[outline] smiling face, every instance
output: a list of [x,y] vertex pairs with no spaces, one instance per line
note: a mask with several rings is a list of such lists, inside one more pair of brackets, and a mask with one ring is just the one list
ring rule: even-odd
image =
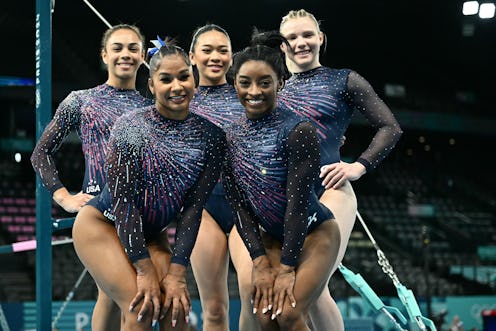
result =
[[226,73],[232,61],[232,54],[230,41],[224,33],[216,30],[210,30],[199,35],[193,48],[189,55],[192,63],[197,67],[200,79],[199,84],[203,86],[209,86],[218,85],[226,83]]
[[160,114],[169,119],[182,120],[186,118],[189,112],[189,105],[194,93],[194,78],[190,67],[186,62],[184,57],[178,54],[171,54],[163,57],[149,81],[149,88],[155,98],[155,105]]
[[107,83],[112,86],[119,88],[135,88],[135,82],[138,69],[144,59],[144,54],[142,42],[139,36],[133,31],[129,29],[118,29],[111,34],[101,52],[103,62],[107,65],[108,73],[108,79]]
[[315,22],[309,17],[298,17],[287,20],[280,28],[280,32],[288,41],[292,49],[288,49],[286,45],[283,45],[283,50],[286,54],[287,62],[289,68],[291,72],[301,72],[310,70],[320,66],[319,55],[320,47],[324,41],[323,34],[319,29]]
[[250,60],[242,64],[235,78],[234,84],[241,104],[245,107],[247,119],[256,119],[261,118],[277,107],[277,92],[282,86],[282,81],[279,81],[276,74],[270,65],[264,61],[254,60]]

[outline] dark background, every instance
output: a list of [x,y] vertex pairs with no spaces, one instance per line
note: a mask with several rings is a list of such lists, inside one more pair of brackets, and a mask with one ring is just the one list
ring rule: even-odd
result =
[[[366,78],[390,107],[405,132],[394,149],[377,169],[354,183],[361,212],[390,259],[395,253],[401,259],[391,260],[402,280],[413,288],[418,298],[428,294],[421,281],[427,273],[420,269],[424,252],[419,239],[425,225],[432,230],[432,241],[443,255],[436,255],[432,244],[432,260],[437,266],[430,269],[450,280],[431,286],[434,295],[494,294],[494,289],[470,283],[448,274],[447,269],[454,264],[475,264],[475,246],[495,243],[496,181],[492,159],[496,144],[496,119],[493,100],[496,71],[496,19],[481,20],[477,16],[463,17],[461,0],[278,0],[254,1],[199,0],[165,1],[91,0],[92,5],[112,24],[125,23],[135,24],[141,28],[148,40],[169,36],[177,38],[181,46],[188,50],[193,29],[206,23],[217,23],[229,31],[235,52],[247,45],[253,26],[264,30],[277,29],[281,18],[290,10],[304,8],[315,14],[328,38],[327,53],[321,60],[322,64],[337,68],[352,68]],[[52,82],[53,110],[70,91],[92,87],[104,82],[108,76],[100,61],[100,39],[107,27],[82,0],[56,0],[52,24]],[[0,195],[34,197],[34,173],[29,160],[35,141],[35,86],[0,86]],[[14,76],[35,79],[35,0],[0,1],[0,76]],[[372,248],[360,245],[367,240],[365,235],[353,240],[356,246],[345,256],[353,267],[364,267],[362,272],[380,295],[396,295],[388,279],[371,267],[376,256]],[[64,185],[75,192],[80,190],[84,165],[80,144],[74,139],[57,152],[57,162]],[[374,130],[359,118],[354,118],[346,134],[346,141],[341,150],[344,161],[355,160],[372,139]],[[73,251],[68,259],[54,258],[68,268],[54,269],[54,274],[67,284],[56,289],[54,299],[63,300],[74,284],[81,267],[72,265],[77,257]],[[34,257],[30,261],[17,260],[31,275],[32,282],[21,286],[2,285],[18,302],[20,297],[13,288],[31,288],[27,301],[34,297]],[[437,215],[425,219],[407,214],[407,206],[423,203],[435,205]],[[385,84],[398,84],[405,88],[406,96],[396,97],[386,94]],[[146,95],[147,69],[143,66],[139,73],[137,88]],[[339,297],[349,296],[351,290],[342,283],[334,293]],[[88,287],[78,293],[93,299],[94,289]],[[14,163],[14,154],[22,153],[22,162]],[[368,250],[365,255],[358,252],[360,246]],[[465,37],[463,32],[471,29],[473,34]],[[78,273],[68,277],[68,270]],[[55,216],[62,211],[51,209]],[[386,218],[393,221],[387,228]],[[15,238],[6,236],[9,243]]]
[[[391,158],[434,158],[436,166],[443,170],[448,165],[461,173],[470,167],[468,174],[486,185],[492,171],[491,163],[487,161],[495,147],[494,78],[496,74],[496,18],[483,20],[477,16],[463,17],[462,12],[463,1],[453,0],[420,1],[416,0],[343,0],[331,1],[301,0],[229,1],[223,0],[127,1],[94,1],[90,2],[110,24],[129,23],[140,27],[148,40],[156,39],[156,35],[175,37],[183,48],[188,49],[194,29],[206,23],[215,23],[224,27],[230,34],[234,52],[248,45],[253,26],[263,30],[278,29],[281,18],[290,10],[304,8],[315,14],[327,36],[327,52],[321,59],[322,64],[332,67],[354,69],[368,80],[396,115],[405,133]],[[53,112],[61,100],[72,90],[92,87],[105,82],[107,75],[100,59],[100,40],[107,27],[83,0],[56,0],[52,17],[52,82]],[[36,0],[0,1],[1,56],[0,76],[15,76],[35,78],[35,24]],[[26,144],[24,157],[27,174],[34,175],[27,159],[35,142],[35,124],[34,87],[5,87],[0,87],[0,140],[14,138]],[[366,148],[373,131],[359,121],[352,121],[343,150],[343,157],[355,158]],[[405,87],[406,95],[400,98],[385,94],[385,84],[397,84]],[[145,84],[149,73],[143,65],[139,71],[137,87],[144,95],[150,95]],[[8,140],[1,145],[0,151],[10,163],[16,150]],[[473,29],[473,35],[465,36],[462,31]]]
[[[129,23],[139,25],[148,40],[156,39],[156,35],[176,37],[183,48],[188,48],[192,32],[195,28],[208,22],[216,23],[226,28],[230,33],[234,51],[246,46],[253,26],[264,30],[278,28],[281,17],[291,9],[306,8],[322,21],[322,29],[328,36],[328,49],[321,63],[334,67],[348,67],[356,70],[371,82],[378,92],[382,94],[385,83],[403,84],[406,88],[407,95],[456,102],[463,96],[471,115],[493,117],[491,98],[494,87],[496,48],[496,18],[483,20],[477,16],[463,17],[462,12],[462,1],[452,0],[421,1],[415,0],[379,0],[297,1],[293,0],[237,1],[214,0],[138,1],[91,1],[92,5],[112,24]],[[106,26],[82,0],[56,0],[54,9],[52,29],[54,98],[60,99],[71,89],[89,87],[100,83],[107,78],[99,60],[99,43]],[[0,75],[34,77],[35,0],[2,1],[0,19],[3,47]],[[463,36],[462,31],[468,23],[475,30],[472,36]],[[146,69],[143,75],[146,80]]]

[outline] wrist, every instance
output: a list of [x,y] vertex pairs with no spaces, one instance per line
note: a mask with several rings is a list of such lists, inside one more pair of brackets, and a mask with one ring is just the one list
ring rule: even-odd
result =
[[133,265],[138,275],[142,275],[146,274],[152,269],[154,269],[153,263],[152,263],[150,258],[143,258],[134,262]]
[[372,166],[370,162],[362,158],[358,158],[355,162],[360,169],[361,169],[362,175],[363,175],[368,172],[369,172]]
[[172,276],[184,278],[186,277],[186,267],[180,264],[175,263],[171,263],[168,271],[167,274]]
[[253,267],[256,269],[263,269],[271,267],[270,262],[267,257],[266,255],[262,255],[254,259],[253,260]]
[[286,264],[281,264],[279,270],[279,274],[284,274],[291,273],[295,271],[295,267],[294,266],[284,265]]
[[59,204],[63,202],[70,194],[66,188],[65,187],[61,187],[54,192],[52,197],[54,201],[58,203]]

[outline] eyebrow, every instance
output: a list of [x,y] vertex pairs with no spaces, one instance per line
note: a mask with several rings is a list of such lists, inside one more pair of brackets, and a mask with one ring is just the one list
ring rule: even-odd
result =
[[[122,46],[124,45],[124,43],[118,42],[113,42],[115,43],[111,43],[111,45]],[[130,46],[138,46],[141,44],[139,43],[133,42],[131,43],[127,44]]]
[[[159,72],[158,74],[160,77],[165,76],[173,76],[173,74],[166,72]],[[189,73],[190,72],[189,69],[184,69],[179,72],[179,74]]]
[[211,44],[200,44],[200,47],[204,47],[219,48],[228,48],[230,47],[226,44],[215,46]]
[[[265,75],[257,79],[260,79],[258,80],[263,79],[272,78],[270,74],[266,75]],[[251,77],[246,75],[239,75],[238,77],[240,78],[251,79]]]

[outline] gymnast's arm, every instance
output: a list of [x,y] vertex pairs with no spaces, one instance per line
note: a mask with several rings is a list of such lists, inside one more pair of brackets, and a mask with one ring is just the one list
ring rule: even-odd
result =
[[235,214],[236,223],[235,221],[236,228],[246,247],[249,252],[252,259],[253,260],[265,255],[265,250],[259,230],[259,224],[256,216],[253,212],[242,190],[236,182],[232,167],[229,157],[225,164],[223,173],[222,174],[222,181],[226,194],[226,196]]
[[236,216],[236,228],[249,252],[253,262],[252,281],[253,290],[252,294],[253,308],[261,310],[266,309],[272,305],[272,290],[274,279],[274,272],[266,253],[260,233],[258,220],[251,208],[241,189],[235,181],[229,160],[225,166],[223,173],[223,184],[226,192],[226,196]]
[[212,126],[211,130],[208,135],[205,168],[192,188],[188,192],[183,208],[178,218],[176,232],[175,244],[173,249],[173,253],[170,266],[166,276],[162,281],[163,288],[165,289],[165,297],[162,309],[164,313],[172,306],[173,315],[179,308],[175,303],[180,302],[184,311],[184,315],[187,317],[190,310],[191,304],[186,282],[186,274],[187,268],[200,226],[201,216],[204,206],[210,194],[219,178],[225,156],[226,146],[225,134],[221,129]]
[[347,85],[347,90],[350,103],[363,114],[371,125],[377,130],[368,148],[360,156],[357,161],[361,163],[365,166],[367,172],[377,166],[392,150],[403,133],[398,123],[389,107],[381,100],[367,80],[352,70],[349,75]]
[[225,157],[226,149],[226,143],[225,134],[222,130],[215,127],[209,135],[207,143],[206,158],[205,168],[199,177],[194,187],[189,190],[185,200],[184,206],[178,218],[175,243],[171,263],[186,267],[189,263],[190,256],[195,243],[199,228],[201,216],[204,206],[208,198],[219,178]]
[[149,304],[153,302],[155,318],[157,320],[161,298],[161,290],[158,277],[147,247],[143,229],[142,216],[136,204],[136,199],[145,185],[143,172],[144,162],[143,151],[146,137],[139,127],[128,125],[127,121],[117,120],[112,131],[109,143],[109,150],[107,154],[108,184],[112,199],[112,207],[116,218],[115,223],[118,236],[127,255],[136,270],[136,277],[137,291],[136,295],[130,303],[131,309],[140,302],[144,302],[138,315],[142,315],[148,310]]
[[309,202],[309,198],[313,188],[313,184],[318,175],[320,160],[320,152],[318,138],[314,126],[309,122],[300,122],[290,133],[286,143],[286,147],[288,155],[288,171],[286,192],[287,202],[284,225],[284,238],[281,255],[281,265],[285,266],[287,270],[293,270],[301,253],[303,245],[307,232]]
[[80,193],[74,196],[69,193],[60,180],[54,157],[55,154],[71,131],[78,130],[81,119],[81,112],[82,102],[80,98],[75,92],[71,92],[60,104],[57,109],[54,116],[45,129],[37,143],[30,158],[32,166],[39,177],[42,184],[51,194],[55,202],[69,212],[75,212],[79,210],[81,206],[93,197],[90,195]]

